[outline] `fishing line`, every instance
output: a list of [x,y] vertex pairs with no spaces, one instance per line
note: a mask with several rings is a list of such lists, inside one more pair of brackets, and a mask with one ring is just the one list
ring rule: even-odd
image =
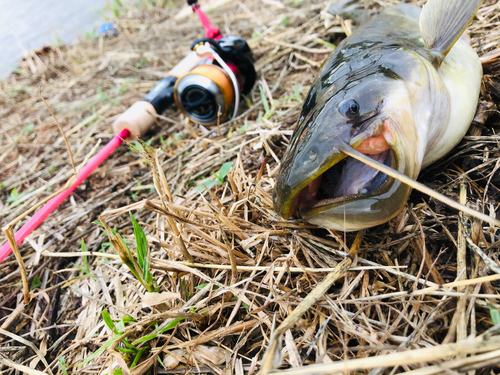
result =
[[394,178],[419,191],[446,204],[451,207],[484,221],[490,224],[500,228],[500,220],[496,219],[459,203],[432,189],[389,167],[384,164],[380,163],[357,151],[347,144],[344,144],[339,148],[342,152],[355,159]]
[[206,54],[213,56],[218,63],[220,64],[223,69],[229,76],[233,85],[233,88],[235,92],[235,101],[232,118],[236,118],[237,113],[239,105],[239,98],[240,94],[239,87],[237,79],[235,75],[231,69],[213,48],[211,48],[209,43],[205,43],[204,45],[197,47],[196,52],[200,57]]

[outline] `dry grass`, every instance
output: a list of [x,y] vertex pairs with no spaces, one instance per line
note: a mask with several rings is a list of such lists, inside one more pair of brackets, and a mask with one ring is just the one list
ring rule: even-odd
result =
[[[24,304],[18,263],[12,255],[0,267],[0,373],[101,373],[122,368],[136,375],[152,370],[160,374],[195,373],[256,373],[264,362],[292,373],[304,373],[300,366],[311,365],[308,373],[390,373],[447,374],[461,372],[484,374],[498,372],[500,342],[490,314],[498,306],[498,229],[464,216],[414,191],[406,209],[390,223],[366,231],[363,235],[335,233],[296,221],[284,221],[272,211],[271,193],[280,162],[305,96],[318,68],[332,48],[325,42],[337,44],[351,24],[322,13],[327,3],[278,0],[220,1],[207,14],[224,34],[233,33],[249,38],[260,80],[238,118],[209,131],[187,124],[175,109],[167,111],[137,150],[123,146],[20,246],[32,290],[30,303]],[[56,123],[38,95],[38,86],[65,131],[78,169],[112,134],[110,125],[117,115],[147,92],[182,57],[192,41],[203,34],[198,20],[189,12],[176,20],[184,2],[157,1],[156,7],[145,1],[141,6],[117,7],[119,37],[84,40],[76,46],[58,47],[27,58],[16,73],[0,83],[0,140],[1,222],[3,226],[60,188],[72,176],[72,166]],[[474,47],[484,59],[486,73],[477,116],[467,136],[451,154],[421,174],[420,181],[446,195],[493,216],[498,209],[500,193],[498,128],[500,91],[499,60],[494,54],[500,38],[499,2],[486,1],[468,32]],[[121,259],[140,269],[123,251],[123,245],[111,228],[121,235],[130,249],[136,248],[130,211],[146,233],[153,281],[140,283]],[[234,164],[224,181],[205,190],[200,184],[212,180],[226,161]],[[362,3],[376,9],[398,2],[366,0]],[[93,223],[100,219],[108,225],[107,231]],[[196,264],[188,264],[183,245]],[[276,349],[264,359],[268,346]],[[122,250],[120,260],[113,247]]]

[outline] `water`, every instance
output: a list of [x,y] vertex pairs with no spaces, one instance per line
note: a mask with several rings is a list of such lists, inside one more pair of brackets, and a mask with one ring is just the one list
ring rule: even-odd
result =
[[104,22],[97,11],[103,8],[106,0],[0,0],[0,77],[5,77],[18,66],[18,62],[23,56],[23,51],[28,51],[52,44],[59,40],[67,44],[77,40],[77,35],[82,36],[85,31],[91,31]]

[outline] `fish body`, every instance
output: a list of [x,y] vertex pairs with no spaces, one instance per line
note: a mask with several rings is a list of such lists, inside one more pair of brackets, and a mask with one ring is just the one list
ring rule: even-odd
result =
[[411,192],[410,187],[349,157],[340,151],[344,147],[351,147],[415,179],[421,170],[449,152],[464,136],[476,111],[482,75],[482,68],[477,55],[467,43],[459,38],[474,16],[481,3],[477,0],[429,0],[422,12],[416,6],[404,5],[389,8],[364,24],[340,44],[333,54],[323,65],[305,101],[295,130],[282,162],[273,197],[276,211],[286,218],[298,211],[305,221],[332,229],[352,231],[371,227],[388,221],[402,210]]

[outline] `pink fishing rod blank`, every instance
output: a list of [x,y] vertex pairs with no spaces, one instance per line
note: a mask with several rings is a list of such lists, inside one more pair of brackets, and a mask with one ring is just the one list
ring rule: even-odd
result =
[[[83,181],[106,159],[123,141],[123,139],[127,139],[130,134],[129,129],[124,129],[116,136],[96,155],[81,169],[72,185],[58,195],[47,202],[15,235],[16,242],[18,245],[35,229],[44,221],[47,216],[55,210],[76,188]],[[0,249],[0,263],[13,251],[8,241]]]

